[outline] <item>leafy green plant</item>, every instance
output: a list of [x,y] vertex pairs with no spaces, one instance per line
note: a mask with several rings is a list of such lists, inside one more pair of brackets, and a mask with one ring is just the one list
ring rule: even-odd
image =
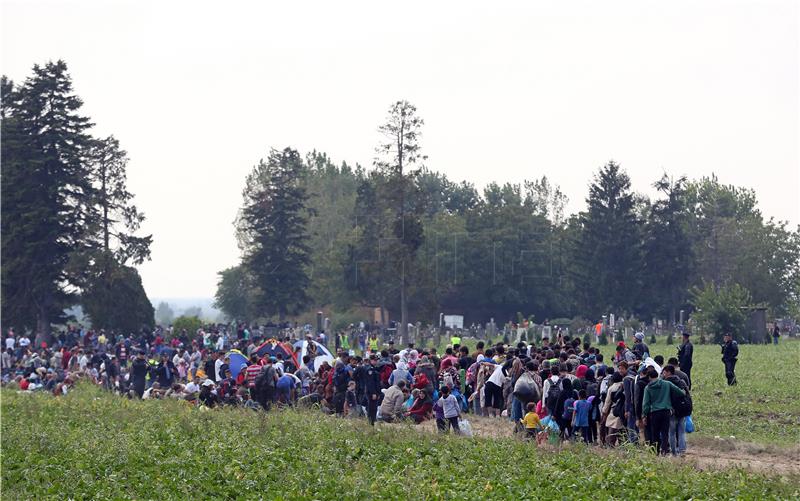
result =
[[198,317],[194,316],[180,316],[174,320],[173,325],[174,331],[178,333],[185,329],[188,334],[192,335],[199,329],[202,327],[202,321]]
[[668,345],[673,345],[674,343],[674,341],[673,332],[670,330],[667,335],[665,343]]
[[[797,496],[797,480],[780,481],[739,469],[703,471],[686,461],[671,462],[665,475],[665,462],[634,446],[596,453],[579,446],[565,446],[555,453],[512,438],[461,438],[422,431],[412,425],[368,426],[364,420],[342,420],[313,411],[287,410],[264,413],[241,409],[202,410],[174,400],[142,401],[119,398],[92,386],[81,386],[64,398],[2,390],[2,482],[4,499],[84,498],[169,499],[175,498],[398,499],[406,496],[411,485],[425,498],[494,499],[531,499],[544,490],[557,498],[574,498],[576,493],[597,493],[613,487],[614,497],[635,498],[642,492],[663,499],[687,498],[687,493],[698,492],[708,499],[789,499]],[[720,387],[732,392],[759,390],[774,382],[747,378],[738,388],[727,388],[719,371],[701,370],[695,375],[698,433],[727,434],[730,429],[717,427],[718,413],[729,412],[734,399],[706,399]],[[753,346],[742,346],[742,375],[751,376],[764,368]],[[716,354],[711,346],[698,351],[698,370]],[[798,427],[785,430],[784,440],[798,439]],[[769,412],[781,408],[781,402],[767,402]],[[730,427],[741,427],[740,417],[732,417]],[[779,391],[793,391],[787,385]]]
[[657,339],[655,335],[655,333],[652,333],[650,339],[650,344],[653,345],[657,344]]
[[731,333],[738,340],[742,340],[745,333],[747,317],[742,308],[750,304],[750,293],[738,284],[717,287],[712,283],[705,283],[703,288],[694,288],[692,292],[692,303],[695,308],[693,318],[704,334],[712,336],[715,342],[721,342],[724,333]]

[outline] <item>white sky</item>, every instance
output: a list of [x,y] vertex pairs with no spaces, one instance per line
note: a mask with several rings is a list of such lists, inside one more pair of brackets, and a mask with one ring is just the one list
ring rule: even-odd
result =
[[592,174],[611,157],[628,170],[636,190],[651,194],[650,184],[664,172],[698,177],[716,172],[723,182],[755,188],[765,215],[800,223],[798,141],[798,3],[794,1],[546,2],[413,2],[290,2],[66,1],[2,0],[2,72],[19,82],[29,75],[32,64],[64,58],[98,134],[115,134],[129,154],[129,186],[148,218],[144,230],[153,233],[152,261],[140,267],[150,297],[212,297],[218,271],[238,261],[232,226],[246,173],[272,147],[292,146],[304,153],[316,147],[336,159],[370,166],[379,126],[391,101],[403,98],[414,102],[425,121],[423,144],[430,168],[481,187],[491,180],[517,182],[546,174],[570,196],[570,212],[582,209]]

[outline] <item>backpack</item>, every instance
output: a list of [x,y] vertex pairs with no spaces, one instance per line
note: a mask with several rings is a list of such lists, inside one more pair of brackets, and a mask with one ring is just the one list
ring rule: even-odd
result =
[[625,401],[624,388],[620,387],[612,396],[612,412],[613,416],[620,418],[624,417],[624,407]]
[[466,374],[466,380],[467,384],[474,386],[477,381],[477,371],[480,365],[480,362],[475,362],[467,369]]
[[693,410],[693,405],[691,397],[688,390],[685,388],[680,388],[685,391],[685,395],[679,397],[671,396],[671,402],[675,417],[680,418],[686,417],[691,415]]
[[442,384],[451,388],[451,389],[455,387],[454,380],[451,372],[449,371],[445,371],[442,377]]
[[390,377],[393,371],[393,367],[392,364],[384,364],[380,371],[380,380],[382,384],[387,385]]
[[560,397],[562,389],[561,388],[561,381],[559,380],[558,382],[551,384],[548,393],[545,403],[549,414],[554,415],[559,397]]
[[345,391],[349,380],[349,374],[344,367],[339,367],[341,368],[337,369],[333,377],[333,383],[335,387],[338,391]]
[[564,404],[564,408],[562,411],[562,419],[566,421],[572,418],[574,407],[575,399],[569,397]]
[[269,366],[264,366],[261,370],[255,380],[255,386],[256,394],[260,395],[269,388],[274,388],[275,384],[275,380],[274,376],[275,372],[273,367]]

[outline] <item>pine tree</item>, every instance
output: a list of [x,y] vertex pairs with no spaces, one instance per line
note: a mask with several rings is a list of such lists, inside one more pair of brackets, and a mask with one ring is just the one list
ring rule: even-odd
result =
[[671,324],[676,323],[678,311],[687,298],[692,258],[691,242],[688,235],[685,193],[686,179],[682,177],[673,181],[665,174],[653,185],[667,197],[657,201],[651,206],[648,218],[645,244],[644,245],[646,282],[652,286],[648,295],[651,299],[650,311],[667,314]]
[[304,166],[298,151],[286,147],[283,151],[272,150],[266,162],[262,160],[248,176],[243,193],[244,203],[236,222],[238,240],[243,253],[243,263],[248,273],[253,277],[254,292],[253,307],[257,313],[266,316],[277,315],[282,322],[286,316],[300,313],[311,301],[306,291],[310,281],[308,271],[310,250],[307,245],[307,230],[308,211],[306,207],[307,194],[302,181]]
[[600,170],[591,186],[587,200],[588,210],[580,216],[581,231],[578,241],[578,259],[576,263],[578,288],[584,291],[582,310],[594,316],[600,316],[603,312],[611,310],[633,311],[639,300],[641,265],[641,224],[636,212],[636,202],[628,175],[612,160]]
[[10,314],[9,321],[36,328],[38,340],[49,340],[51,320],[63,320],[63,310],[73,302],[74,296],[69,287],[73,280],[69,273],[68,266],[74,249],[78,248],[87,223],[86,218],[93,194],[85,160],[91,137],[85,132],[92,125],[87,118],[78,114],[83,102],[72,92],[72,84],[64,61],[33,66],[33,75],[16,89],[5,78],[3,84],[3,158],[2,167],[3,315]]
[[[126,301],[118,301],[120,281],[133,284],[139,274],[127,267],[128,263],[139,264],[149,258],[152,236],[135,236],[145,218],[132,202],[133,196],[127,189],[127,153],[121,149],[117,140],[112,136],[104,139],[92,141],[87,154],[90,180],[93,188],[93,197],[87,216],[86,232],[81,242],[81,250],[73,260],[74,274],[80,278],[84,308],[94,327],[108,329],[121,328],[133,325],[153,325],[153,312],[145,308],[135,310],[143,313],[143,317],[126,320],[133,312],[129,305],[149,303],[146,296],[136,298],[127,296]],[[133,285],[125,289],[127,294],[144,293],[143,288]],[[124,326],[116,324],[116,319],[126,319]]]

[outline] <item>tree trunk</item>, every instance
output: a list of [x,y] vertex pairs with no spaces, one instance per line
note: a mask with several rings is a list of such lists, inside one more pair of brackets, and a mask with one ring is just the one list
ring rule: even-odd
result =
[[49,347],[52,343],[51,328],[49,318],[46,312],[46,308],[41,308],[37,314],[36,327],[36,334],[34,338],[34,347],[41,346],[42,341],[48,343]]

